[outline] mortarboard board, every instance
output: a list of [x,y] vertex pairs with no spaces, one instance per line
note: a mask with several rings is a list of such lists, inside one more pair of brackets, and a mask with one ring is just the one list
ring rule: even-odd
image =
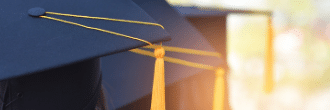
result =
[[[105,73],[115,73],[113,74],[103,74],[104,84],[108,92],[110,97],[108,101],[109,108],[115,109],[130,103],[139,99],[149,94],[152,90],[153,72],[154,58],[146,56],[139,55],[131,52],[124,52],[118,54],[107,57],[101,58],[102,71]],[[162,0],[132,0],[143,9],[152,17],[159,23],[163,25],[165,29],[170,35],[172,39],[171,41],[162,43],[165,46],[171,46],[184,48],[201,50],[208,51],[216,51],[213,48],[197,29],[196,29],[169,5],[166,1]],[[168,85],[188,77],[199,73],[206,70],[194,68],[176,64],[165,62],[165,79],[166,85]],[[170,52],[166,52],[165,56],[182,59],[188,61],[217,66],[224,62],[218,58],[193,55]],[[142,105],[139,109],[148,108],[150,107],[142,107]],[[207,70],[206,71],[213,73],[213,71]],[[119,63],[113,63],[115,62],[121,62]]]
[[[129,0],[61,0],[52,1],[50,0],[36,0],[30,1],[11,0],[0,2],[0,58],[1,102],[1,110],[16,109],[20,110],[24,109],[29,110],[79,110],[84,109],[86,110],[95,109],[95,101],[99,94],[100,87],[102,76],[99,63],[100,63],[99,57],[126,51],[138,47],[148,45],[143,42],[104,32],[99,31],[94,29],[103,29],[127,35],[154,43],[163,41],[170,40],[165,30],[158,26],[147,25],[123,22],[117,22],[106,20],[79,18],[75,15],[81,15],[93,17],[100,17],[139,21],[157,23],[151,17],[133,2]],[[59,15],[55,15],[45,12],[54,12],[68,14],[72,14],[74,17]],[[71,24],[62,20],[81,24],[87,26],[94,27],[93,29]],[[41,16],[53,17],[57,19],[47,19]],[[108,73],[112,75],[117,73]]]

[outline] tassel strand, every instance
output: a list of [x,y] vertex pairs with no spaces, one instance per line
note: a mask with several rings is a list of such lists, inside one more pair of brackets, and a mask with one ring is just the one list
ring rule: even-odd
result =
[[213,106],[213,110],[223,110],[224,108],[224,98],[225,94],[224,96],[225,88],[224,75],[225,73],[223,69],[219,68],[216,70],[214,71],[216,71],[215,76],[214,94]]
[[164,69],[164,60],[165,50],[161,47],[155,49],[154,54],[156,58],[155,64],[154,77],[153,86],[152,95],[151,106],[151,110],[165,110],[165,86]]

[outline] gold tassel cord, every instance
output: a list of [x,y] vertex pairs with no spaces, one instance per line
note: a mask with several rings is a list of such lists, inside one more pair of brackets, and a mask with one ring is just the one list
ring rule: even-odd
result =
[[[158,26],[164,29],[164,28],[161,24],[148,22],[138,21],[131,20],[117,19],[111,18],[97,17],[85,16],[79,15],[67,14],[52,12],[46,12],[44,13],[49,14],[63,16],[73,17],[82,18],[95,19],[104,20],[120,22],[132,23],[146,25]],[[153,45],[153,44],[145,40],[134,37],[127,35],[111,31],[98,28],[91,27],[77,23],[60,19],[55,18],[46,16],[39,16],[40,18],[44,18],[53,20],[74,25],[83,27],[89,29],[95,30],[107,33],[112,34],[119,36],[128,38],[139,41],[146,43],[149,45]]]
[[[179,64],[192,67],[204,69],[209,70],[215,70],[216,68],[212,66],[208,65],[207,65],[196,63],[191,62],[179,59],[169,57],[165,56],[164,57],[164,61],[172,63]],[[152,52],[140,49],[133,49],[128,51],[139,54],[148,56],[153,57],[155,57]]]
[[271,93],[273,89],[274,86],[273,71],[274,54],[273,49],[273,31],[271,23],[272,23],[271,17],[269,17],[268,20],[268,35],[266,41],[266,48],[265,65],[265,76],[264,74],[265,79],[265,83],[264,87],[265,93]]
[[116,35],[128,38],[135,40],[136,40],[146,43],[150,45],[151,45],[153,44],[145,40],[137,38],[130,36],[124,34],[118,33],[111,31],[106,30],[98,28],[91,27],[77,23],[72,22],[64,20],[51,17],[45,16],[39,16],[42,18],[50,19],[52,20],[59,21],[61,22],[70,24],[80,26],[85,28],[99,31],[107,33]]
[[62,13],[50,12],[44,12],[47,14],[57,15],[64,16],[73,17],[82,18],[97,19],[102,20],[115,21],[120,22],[133,23],[138,24],[149,25],[158,26],[162,28],[163,29],[165,28],[161,25],[156,23],[147,22],[139,21],[130,20],[118,19],[111,18],[97,17],[86,16],[78,15],[66,14]]
[[165,50],[161,47],[160,48],[156,48],[154,51],[154,54],[156,58],[155,65],[154,75],[153,86],[152,95],[151,106],[151,110],[165,110],[165,86],[164,69],[164,59],[163,59],[165,54]]
[[[210,56],[217,57],[221,58],[221,54],[219,53],[213,52],[209,52],[198,50],[190,49],[175,47],[166,46],[162,46],[165,50],[166,51],[175,52],[189,54],[199,55],[206,56]],[[144,48],[154,49],[158,47],[158,45],[150,45],[143,47]]]
[[213,110],[223,110],[224,108],[224,102],[225,84],[224,77],[225,71],[223,69],[219,68],[218,69],[214,71],[216,72],[215,75],[215,82],[214,89]]

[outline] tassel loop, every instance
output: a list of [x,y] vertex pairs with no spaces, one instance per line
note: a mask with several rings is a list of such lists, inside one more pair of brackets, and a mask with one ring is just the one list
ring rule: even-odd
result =
[[225,72],[224,71],[222,68],[218,68],[214,71],[216,71],[216,77],[223,77]]
[[157,47],[154,51],[154,54],[156,58],[164,58],[165,52],[164,48],[160,47],[158,49]]

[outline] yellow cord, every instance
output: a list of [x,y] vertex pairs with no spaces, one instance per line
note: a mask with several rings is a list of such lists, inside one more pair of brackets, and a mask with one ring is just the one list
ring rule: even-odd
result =
[[268,19],[268,35],[266,41],[266,49],[265,54],[266,52],[265,59],[265,76],[264,74],[265,80],[265,86],[264,84],[265,93],[269,94],[273,91],[274,87],[274,76],[273,72],[274,68],[274,57],[273,40],[273,33],[272,24],[272,19],[270,16]]
[[165,81],[164,72],[165,74],[164,67],[164,60],[165,50],[161,47],[154,50],[154,56],[156,57],[154,73],[153,87],[152,92],[151,106],[150,110],[165,110]]
[[87,26],[81,24],[68,21],[64,20],[51,17],[45,16],[40,16],[41,18],[45,18],[58,21],[70,24],[79,26],[89,29],[97,30],[99,31],[108,33],[124,37],[136,40],[147,43],[147,44],[151,45],[153,44],[145,40],[137,38],[122,34],[111,31],[106,30],[98,28],[91,27]]
[[[205,56],[210,56],[217,57],[221,58],[221,54],[214,52],[201,51],[201,50],[188,49],[176,47],[165,46],[161,46],[167,51],[176,52],[188,54],[200,55]],[[156,48],[160,46],[158,45],[154,45],[156,44],[152,45],[144,46],[143,48],[155,49]]]
[[120,19],[107,18],[101,17],[95,17],[87,16],[77,15],[67,14],[52,12],[46,12],[46,14],[59,15],[63,16],[76,17],[82,18],[97,19],[105,20],[114,21],[122,22],[131,23],[141,24],[148,25],[158,26],[161,27],[163,29],[165,28],[161,25],[156,23],[147,22],[139,21],[128,20]]
[[224,108],[224,99],[225,93],[224,95],[225,91],[225,81],[224,77],[225,73],[224,69],[220,68],[219,68],[215,70],[215,80],[214,89],[213,106],[213,110],[223,110]]
[[[52,12],[46,12],[44,13],[49,14],[63,16],[75,17],[82,18],[96,19],[105,20],[121,22],[132,23],[147,25],[159,26],[160,27],[163,29],[165,28],[161,25],[156,23],[154,23],[139,21],[128,20],[118,19],[109,18],[97,17],[86,16],[78,15],[67,14]],[[135,40],[136,40],[147,43],[147,44],[151,45],[153,44],[145,40],[137,38],[123,34],[115,32],[102,29],[98,28],[91,27],[77,23],[72,22],[64,20],[51,17],[45,16],[40,16],[38,17],[49,19],[58,21],[66,23],[83,27],[89,29],[97,30],[99,31],[108,33],[128,38]]]
[[[192,67],[204,69],[209,70],[215,70],[218,69],[212,66],[203,64],[195,63],[179,59],[168,57],[164,56],[164,61],[172,63],[179,64]],[[139,54],[148,56],[155,57],[153,53],[153,52],[148,51],[140,49],[133,49],[128,51],[133,52]]]

